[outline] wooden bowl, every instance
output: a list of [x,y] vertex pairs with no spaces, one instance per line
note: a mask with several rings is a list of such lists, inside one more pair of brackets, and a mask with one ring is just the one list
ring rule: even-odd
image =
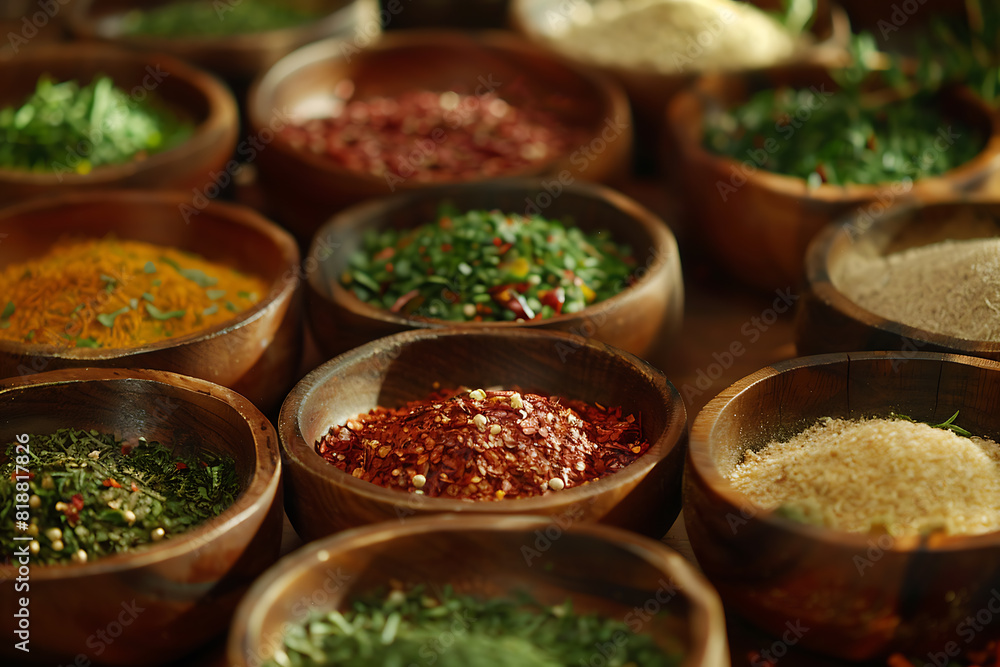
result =
[[1000,438],[1000,364],[985,359],[934,353],[866,352],[815,356],[778,363],[747,376],[719,394],[699,414],[693,424],[684,485],[684,516],[691,543],[701,568],[731,608],[776,637],[796,626],[796,640],[804,647],[850,660],[876,658],[897,650],[922,657],[986,643],[1000,628],[1000,615],[980,622],[988,628],[969,639],[961,631],[964,621],[992,603],[1000,576],[1000,532],[973,536],[892,538],[836,531],[792,521],[756,507],[723,477],[740,459],[743,451],[797,433],[823,417],[855,418],[904,413],[916,419],[943,421],[960,409],[960,424],[978,436]]
[[[235,607],[251,582],[277,559],[282,529],[281,466],[274,427],[249,401],[234,392],[206,381],[160,371],[105,369],[71,369],[0,381],[0,441],[10,444],[17,434],[48,433],[60,428],[94,429],[124,438],[141,437],[177,446],[180,453],[208,450],[233,456],[243,491],[234,504],[217,517],[188,532],[130,553],[110,556],[83,564],[42,566],[29,563],[30,590],[0,596],[3,631],[12,638],[20,596],[30,599],[30,654],[14,649],[14,640],[4,642],[0,654],[5,664],[52,664],[159,665],[185,655],[224,630]],[[16,565],[0,566],[0,575],[10,587],[20,571]]]
[[[558,332],[522,330],[421,330],[401,333],[366,344],[321,365],[297,384],[283,405],[279,419],[279,431],[287,467],[287,516],[306,541],[351,527],[388,520],[460,511],[479,517],[514,514],[552,515],[575,521],[602,521],[661,538],[680,510],[680,477],[686,441],[686,411],[681,398],[662,373],[635,357],[604,344]],[[613,406],[641,415],[642,436],[651,446],[647,453],[620,471],[590,483],[541,496],[493,501],[470,501],[411,494],[362,481],[330,464],[315,451],[314,443],[333,426],[378,406],[393,407],[430,395],[436,382],[442,388],[508,386]]]
[[[577,180],[602,181],[623,175],[628,171],[632,141],[631,117],[626,96],[615,83],[559,60],[515,36],[499,32],[469,33],[414,30],[388,34],[371,46],[357,53],[340,40],[328,40],[302,48],[281,60],[252,85],[247,112],[252,130],[256,133],[296,118],[309,118],[338,99],[338,86],[345,80],[353,82],[351,100],[394,95],[416,90],[448,90],[479,95],[491,90],[514,106],[541,110],[557,118],[571,135],[568,149],[561,155],[505,176],[548,175],[556,186]],[[280,213],[280,220],[305,243],[328,217],[348,205],[401,190],[419,189],[428,186],[411,178],[399,183],[339,166],[328,158],[295,148],[279,133],[258,158],[261,183],[271,205]],[[447,146],[447,132],[439,144]]]
[[839,268],[854,256],[875,257],[950,239],[966,239],[1000,237],[1000,200],[993,194],[952,201],[922,204],[915,201],[900,204],[873,218],[855,214],[823,229],[810,245],[805,262],[808,285],[799,301],[796,316],[796,346],[800,354],[865,350],[937,351],[978,356],[1000,361],[1000,342],[971,340],[929,331],[889,320],[860,306],[849,298],[838,286]]
[[[128,12],[137,8],[147,9],[178,1],[174,0],[137,1],[133,0],[77,0],[67,23],[75,36],[82,39],[105,40],[131,49],[150,50],[170,54],[215,73],[232,83],[245,85],[259,73],[290,52],[306,44],[328,37],[337,36],[344,39],[354,37],[358,31],[370,40],[381,32],[378,0],[299,0],[283,3],[315,12],[320,18],[292,27],[256,33],[214,37],[169,37],[123,34],[123,18]],[[231,2],[216,6],[221,19],[239,3]]]
[[[238,117],[235,99],[221,81],[168,55],[127,51],[109,45],[89,43],[69,43],[33,48],[10,60],[0,60],[0,108],[21,105],[34,90],[40,75],[48,74],[59,80],[75,79],[86,85],[98,74],[107,74],[138,101],[153,93],[170,107],[188,115],[196,125],[193,135],[177,147],[126,163],[97,167],[85,175],[58,170],[44,173],[0,168],[0,204],[57,193],[114,187],[172,189],[203,192],[216,186],[236,145]],[[66,165],[71,168],[81,155],[68,151]]]
[[26,50],[61,40],[65,37],[66,18],[67,10],[80,0],[63,0],[62,4],[42,5],[31,0],[9,0],[0,5],[0,33],[5,37],[0,44],[0,59],[13,59]]
[[0,377],[13,377],[62,368],[86,366],[152,368],[200,377],[240,392],[265,411],[276,409],[296,379],[302,343],[298,248],[291,236],[255,212],[242,206],[212,202],[186,219],[183,206],[192,206],[190,194],[141,191],[107,191],[71,194],[19,204],[0,211],[0,268],[42,255],[63,235],[100,238],[113,233],[119,238],[149,242],[183,249],[262,277],[270,286],[270,293],[257,304],[221,325],[172,339],[124,349],[92,349],[0,341]]
[[[393,579],[407,585],[425,584],[431,592],[450,584],[457,593],[499,599],[524,591],[543,604],[557,605],[571,599],[574,610],[624,620],[632,630],[649,634],[663,642],[678,639],[684,651],[683,667],[726,667],[730,666],[723,613],[717,595],[688,562],[661,543],[606,526],[588,525],[563,526],[546,518],[506,516],[485,517],[448,515],[409,521],[405,525],[386,523],[357,529],[317,541],[284,558],[257,581],[238,610],[228,640],[228,661],[234,667],[255,666],[272,655],[288,625],[304,622],[310,611],[320,612],[346,608],[353,599],[385,589]],[[535,559],[531,546],[541,538],[547,548]],[[593,664],[607,664],[597,646]],[[662,611],[669,617],[651,617]]]
[[[317,231],[305,263],[307,271],[307,309],[314,338],[325,353],[331,357],[386,335],[417,328],[461,327],[476,331],[483,328],[518,329],[558,329],[600,340],[659,364],[672,337],[679,331],[683,316],[683,281],[676,241],[663,221],[633,200],[610,189],[592,184],[571,184],[556,192],[543,180],[504,180],[486,183],[431,187],[399,194],[350,208],[333,218]],[[437,219],[438,206],[447,200],[460,210],[496,209],[528,215],[536,212],[590,230],[608,229],[617,241],[628,244],[637,258],[637,281],[612,298],[591,305],[579,312],[525,322],[458,322],[401,315],[367,303],[339,283],[351,254],[359,248],[365,232],[373,229],[412,228]]]
[[[516,31],[540,46],[581,65],[595,69],[616,80],[624,87],[630,99],[637,126],[638,150],[647,150],[652,158],[662,158],[663,168],[669,169],[671,155],[656,156],[663,139],[663,117],[665,108],[673,96],[691,84],[704,69],[697,64],[702,48],[697,42],[677,53],[684,63],[682,72],[670,74],[659,71],[653,66],[632,67],[602,63],[594,59],[585,59],[566,49],[562,43],[564,33],[583,15],[590,15],[590,7],[600,4],[598,0],[567,3],[563,0],[510,0],[509,22]],[[815,19],[809,30],[813,43],[799,50],[793,58],[765,69],[779,71],[793,71],[798,68],[833,64],[843,60],[851,30],[846,14],[831,2],[820,0]],[[763,0],[751,0],[752,4],[775,10],[780,3]],[[765,70],[748,70],[744,64],[735,61],[727,71],[760,72]],[[706,27],[705,35],[714,40],[714,33]]]
[[703,147],[703,115],[712,106],[734,107],[757,91],[780,84],[798,86],[821,85],[831,92],[838,90],[824,70],[816,69],[792,76],[739,78],[723,76],[702,77],[692,88],[676,96],[666,111],[670,134],[680,150],[679,170],[684,204],[702,230],[707,247],[727,270],[744,283],[766,290],[797,287],[803,276],[804,257],[809,242],[825,225],[859,207],[875,214],[907,194],[927,200],[946,198],[984,188],[990,176],[1000,169],[1000,137],[998,116],[969,91],[953,88],[940,96],[941,109],[962,128],[979,128],[989,141],[976,158],[940,176],[875,185],[822,185],[810,190],[805,180],[758,169],[750,159],[740,161],[711,153]]

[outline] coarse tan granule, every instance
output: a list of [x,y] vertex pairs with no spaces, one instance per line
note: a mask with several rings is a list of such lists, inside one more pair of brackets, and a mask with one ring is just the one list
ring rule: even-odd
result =
[[827,418],[784,442],[773,441],[758,451],[747,451],[742,462],[727,476],[730,482],[760,507],[767,509],[781,508],[787,514],[834,529],[860,533],[883,529],[895,536],[911,535],[943,530],[950,534],[977,534],[1000,530],[1000,445],[986,438],[961,436],[950,431],[899,419],[844,420]]
[[983,239],[950,240],[913,248],[881,257],[850,256],[833,274],[833,284],[850,299],[862,307],[886,319],[931,332],[974,341],[1000,341],[1000,238]]

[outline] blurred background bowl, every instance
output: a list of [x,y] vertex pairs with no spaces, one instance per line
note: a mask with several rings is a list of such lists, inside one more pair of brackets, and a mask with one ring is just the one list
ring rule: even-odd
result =
[[[234,667],[255,665],[272,655],[289,623],[305,622],[308,611],[322,612],[348,608],[351,600],[383,590],[396,580],[406,586],[426,585],[431,592],[450,584],[458,594],[506,599],[524,591],[545,605],[558,605],[570,600],[577,613],[598,613],[612,619],[628,619],[665,648],[680,645],[683,653],[682,667],[726,667],[730,666],[723,613],[717,595],[688,562],[661,543],[610,527],[578,524],[566,527],[540,517],[457,516],[451,515],[360,528],[314,542],[286,557],[259,579],[239,608],[229,636],[228,661]],[[528,560],[522,550],[546,535],[554,535],[535,563]],[[638,617],[631,616],[633,607],[648,610]],[[595,646],[595,657],[604,659]]]
[[799,354],[811,354],[865,350],[939,351],[978,356],[1000,361],[1000,342],[971,340],[921,329],[887,319],[860,306],[841,291],[837,277],[841,267],[855,257],[877,257],[951,239],[983,239],[1000,237],[1000,200],[993,194],[952,201],[923,204],[912,201],[898,205],[873,218],[852,215],[824,228],[810,244],[806,258],[807,285],[798,304],[795,323],[796,347]]
[[[476,330],[484,328],[517,329],[558,329],[597,339],[642,357],[660,366],[672,338],[682,328],[684,294],[680,258],[673,234],[661,219],[630,198],[605,187],[585,183],[565,185],[538,180],[516,179],[474,184],[435,186],[399,194],[350,208],[337,215],[317,231],[305,263],[307,278],[307,309],[313,334],[321,350],[331,357],[377,338],[415,328],[461,327]],[[539,214],[588,231],[607,230],[616,242],[629,245],[636,260],[636,281],[608,300],[593,303],[579,312],[523,322],[460,322],[407,316],[364,302],[340,283],[340,277],[368,231],[412,228],[437,220],[439,207],[446,201],[461,211],[496,209],[522,215]]]
[[[706,22],[700,32],[691,34],[692,42],[675,52],[682,60],[679,72],[669,73],[657,70],[652,64],[632,67],[601,62],[595,58],[581,57],[578,49],[568,49],[565,44],[566,34],[574,25],[580,25],[595,14],[594,9],[602,0],[583,0],[576,2],[561,0],[510,0],[509,17],[513,29],[540,46],[581,66],[599,71],[615,79],[624,87],[630,100],[637,127],[637,150],[650,162],[662,160],[662,169],[671,173],[674,169],[670,155],[659,155],[663,138],[663,115],[667,104],[673,96],[691,84],[706,69],[697,61],[704,48],[696,41],[703,33],[714,42],[716,34]],[[811,43],[798,49],[793,58],[777,62],[766,70],[793,71],[798,68],[839,63],[846,57],[846,47],[850,34],[850,25],[845,13],[832,2],[820,0],[808,34]],[[732,72],[761,73],[759,69],[748,70],[744,62],[734,61],[722,69]],[[752,0],[752,4],[767,10],[780,10],[780,3],[769,0]]]
[[[286,466],[286,505],[289,518],[301,537],[308,541],[353,526],[424,515],[463,511],[479,517],[515,514],[537,514],[617,525],[660,538],[672,524],[680,509],[680,478],[686,442],[686,412],[682,399],[663,374],[632,355],[591,340],[556,332],[529,330],[422,330],[401,333],[361,346],[318,367],[297,384],[283,404],[278,424]],[[331,464],[316,452],[314,443],[332,427],[376,407],[394,407],[429,396],[435,389],[504,386],[623,408],[623,414],[640,414],[642,437],[652,446],[644,455],[620,471],[587,484],[535,497],[489,501],[468,501],[406,493],[361,480]]]
[[782,518],[772,511],[759,509],[724,477],[749,449],[758,449],[774,439],[786,439],[824,418],[888,417],[893,412],[937,424],[960,409],[960,423],[972,433],[995,439],[1000,438],[1000,411],[996,410],[1000,387],[1000,363],[972,357],[916,352],[866,352],[813,356],[774,364],[742,379],[715,397],[695,418],[685,476],[684,513],[686,526],[698,563],[729,608],[776,637],[793,623],[809,629],[798,640],[803,647],[850,660],[877,658],[898,651],[920,656],[984,644],[1000,630],[1000,615],[993,614],[971,641],[956,633],[964,621],[991,605],[1000,575],[1000,533],[966,536],[897,537],[836,531]]
[[[0,209],[0,268],[41,256],[62,237],[102,238],[112,233],[119,239],[143,241],[181,249],[263,278],[270,290],[258,303],[225,323],[180,337],[122,349],[94,349],[0,341],[0,377],[12,377],[62,368],[86,366],[152,368],[200,377],[243,394],[265,411],[275,410],[297,378],[302,345],[302,315],[298,248],[291,236],[249,208],[210,201],[203,209],[196,209],[189,194],[177,192],[103,191],[68,194]],[[189,207],[194,213],[185,214],[183,206]]]
[[[503,176],[549,175],[558,184],[577,180],[602,181],[626,176],[629,167],[632,143],[631,118],[626,94],[613,82],[558,59],[518,37],[500,32],[467,33],[427,30],[410,30],[386,35],[358,53],[352,43],[333,39],[309,45],[285,57],[254,82],[249,95],[248,112],[252,132],[270,132],[282,118],[303,119],[327,116],[343,102],[422,90],[450,91],[477,96],[490,89],[515,108],[538,110],[555,118],[567,131],[567,148],[561,154]],[[401,190],[425,188],[428,184],[412,178],[390,184],[386,178],[344,168],[327,157],[295,148],[279,131],[258,159],[261,186],[277,218],[305,244],[326,218],[348,205]],[[473,175],[468,180],[483,180],[483,176]],[[447,146],[446,130],[440,145]]]
[[[76,38],[105,40],[131,49],[150,50],[170,54],[217,74],[232,85],[241,96],[253,77],[296,48],[327,37],[354,38],[357,31],[369,38],[377,38],[381,31],[378,0],[285,0],[281,6],[315,14],[317,18],[292,27],[252,33],[218,36],[169,37],[152,35],[130,35],[123,32],[123,23],[130,11],[147,10],[174,3],[179,0],[76,0],[68,24]],[[221,22],[229,12],[239,10],[239,2],[218,2],[203,0],[215,7]]]
[[[178,146],[149,156],[144,159],[97,167],[87,174],[26,171],[0,168],[0,204],[46,195],[91,189],[113,187],[200,190],[214,183],[235,148],[239,121],[236,102],[224,84],[214,77],[165,54],[133,52],[109,45],[92,43],[39,45],[11,59],[0,61],[0,107],[20,107],[33,92],[40,77],[47,74],[60,81],[77,79],[84,86],[101,73],[110,77],[137,101],[153,94],[169,108],[196,123],[194,133]],[[82,159],[81,155],[68,150],[66,164]]]
[[[248,401],[234,392],[205,381],[160,371],[105,369],[71,369],[0,381],[0,443],[11,443],[18,434],[43,434],[62,428],[93,429],[124,439],[142,437],[175,447],[179,456],[206,450],[234,457],[242,489],[234,504],[217,517],[189,531],[141,549],[80,564],[30,566],[30,610],[30,654],[14,649],[14,642],[4,642],[0,655],[6,665],[82,663],[79,656],[108,665],[159,665],[185,655],[224,631],[238,602],[252,581],[278,558],[282,527],[282,503],[278,441],[272,424]],[[0,596],[4,627],[12,628],[17,594]],[[18,572],[16,565],[0,565],[0,577],[12,581]]]
[[[718,263],[740,281],[765,291],[798,286],[803,279],[805,253],[810,241],[826,225],[860,206],[877,213],[906,194],[926,200],[952,198],[987,187],[990,177],[1000,169],[1000,119],[980,99],[965,89],[950,89],[939,96],[942,112],[962,127],[980,129],[988,142],[974,159],[937,177],[922,178],[907,184],[900,182],[871,185],[838,186],[825,183],[811,190],[804,179],[761,170],[750,159],[741,161],[713,153],[704,147],[704,119],[707,109],[736,107],[758,91],[782,85],[802,86],[821,85],[830,92],[838,89],[824,68],[798,71],[792,76],[766,76],[743,78],[720,75],[703,77],[690,89],[675,96],[667,110],[669,130],[680,151],[681,189],[677,190],[684,208],[701,230],[707,250],[716,256]],[[722,191],[720,184],[736,189]]]

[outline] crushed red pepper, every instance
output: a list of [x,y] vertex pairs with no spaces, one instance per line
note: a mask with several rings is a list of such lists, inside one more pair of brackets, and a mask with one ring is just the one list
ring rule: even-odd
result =
[[621,407],[605,407],[559,397],[513,391],[476,389],[437,393],[424,400],[413,401],[395,410],[379,407],[334,427],[315,444],[317,452],[332,464],[358,478],[385,487],[437,497],[483,500],[536,496],[584,484],[620,470],[642,456],[650,447],[642,438],[640,420],[635,414],[622,417]]

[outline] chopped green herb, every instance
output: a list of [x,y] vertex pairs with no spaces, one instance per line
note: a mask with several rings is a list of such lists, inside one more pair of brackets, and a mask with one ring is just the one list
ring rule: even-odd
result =
[[99,323],[109,328],[113,326],[116,318],[120,315],[129,312],[130,308],[126,306],[110,313],[103,313],[96,316]]
[[159,309],[150,303],[146,303],[145,307],[150,316],[159,320],[163,320],[182,317],[186,314],[186,310],[176,310],[164,312]]
[[203,310],[202,314],[205,316],[215,315],[219,310],[218,304],[212,304],[211,306]]
[[91,337],[85,338],[75,338],[75,346],[85,348],[99,348],[100,346],[98,342],[95,338]]
[[147,261],[143,269],[146,274],[151,274],[157,271],[155,264],[151,261]]
[[206,292],[207,297],[212,300],[220,299],[226,295],[226,290],[218,289],[208,289]]
[[12,301],[8,301],[2,312],[0,312],[0,319],[8,319],[14,314],[15,310],[15,305]]

